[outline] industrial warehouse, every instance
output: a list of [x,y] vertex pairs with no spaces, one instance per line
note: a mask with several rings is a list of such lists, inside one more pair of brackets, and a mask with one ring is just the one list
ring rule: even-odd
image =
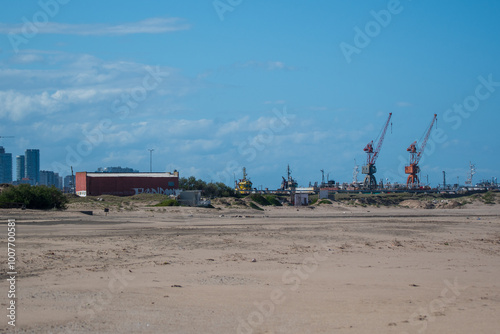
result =
[[98,173],[76,172],[76,194],[81,197],[106,195],[125,196],[130,196],[145,193],[151,193],[167,195],[177,195],[179,187],[179,173],[175,171],[172,173],[167,172],[165,173]]

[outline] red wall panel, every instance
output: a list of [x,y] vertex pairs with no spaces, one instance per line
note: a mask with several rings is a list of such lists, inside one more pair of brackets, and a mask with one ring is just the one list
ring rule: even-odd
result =
[[82,193],[80,192],[84,192],[88,189],[87,188],[86,172],[77,172],[75,176],[75,189],[76,193],[80,195]]

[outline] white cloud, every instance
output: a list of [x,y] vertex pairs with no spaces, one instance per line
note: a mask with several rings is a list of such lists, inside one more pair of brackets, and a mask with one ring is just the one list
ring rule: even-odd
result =
[[[113,110],[113,103],[124,94],[130,94],[131,90],[142,85],[144,77],[148,74],[145,64],[121,61],[106,61],[90,55],[27,50],[20,53],[26,63],[30,61],[42,62],[43,67],[38,64],[28,67],[13,59],[0,61],[0,118],[5,126],[13,127],[20,133],[28,133],[29,142],[44,149],[43,162],[45,168],[51,169],[54,161],[68,166],[73,165],[76,170],[94,170],[102,165],[119,165],[149,171],[149,153],[146,148],[154,148],[153,165],[156,170],[170,162],[178,165],[184,175],[197,173],[200,177],[216,177],[209,172],[224,170],[226,162],[235,159],[242,164],[247,163],[256,165],[276,161],[285,161],[300,154],[305,150],[319,150],[322,143],[329,141],[342,145],[352,140],[352,133],[343,134],[348,138],[336,140],[343,130],[332,131],[314,122],[301,122],[301,117],[287,125],[281,130],[274,130],[283,126],[271,110],[264,113],[258,111],[227,119],[211,110],[194,110],[199,107],[186,107],[184,95],[190,96],[199,89],[205,89],[207,84],[202,79],[185,77],[175,69],[161,67],[160,71],[169,73],[155,91],[149,91],[147,99],[123,118]],[[258,140],[255,159],[248,162],[249,156],[238,152],[238,144]],[[266,64],[253,64],[267,70],[284,70],[287,66],[280,62]],[[80,153],[80,160],[67,153],[86,149],[84,143],[93,139],[90,153]],[[101,135],[93,132],[105,118],[111,123]],[[284,104],[284,100],[272,100],[269,105]],[[270,138],[269,132],[261,131],[266,128],[274,131]],[[92,138],[85,137],[90,133]]]
[[285,69],[287,68],[283,62],[277,61],[270,61],[268,62],[267,63],[267,67],[269,70],[280,69]]
[[105,100],[111,95],[116,95],[122,91],[118,89],[111,89],[99,90],[92,88],[87,88],[85,89],[78,89],[62,90],[58,90],[50,96],[54,100],[59,102],[74,103],[90,103]]
[[331,136],[331,132],[323,131],[314,131],[312,134],[312,142],[316,144],[320,144],[326,142]]
[[26,64],[30,63],[39,62],[43,61],[43,57],[41,55],[30,53],[18,53],[13,56],[12,61],[16,63],[22,64]]
[[256,120],[249,123],[248,126],[248,130],[253,131],[259,131],[263,129],[268,129],[273,128],[271,122],[276,122],[276,118],[272,117],[261,117]]
[[[124,152],[122,151],[115,151],[109,152],[106,156],[101,159],[101,163],[109,165],[118,165],[122,166],[135,165],[139,161],[143,160],[145,157],[145,153],[141,150],[128,150]],[[149,168],[149,160],[147,165]],[[96,169],[99,167],[97,166],[94,168]]]
[[30,132],[37,133],[39,140],[58,141],[64,141],[70,138],[75,136],[75,134],[81,133],[81,126],[75,123],[54,123],[50,121],[44,121],[37,122],[27,127],[27,129],[22,129],[21,133],[28,133]]
[[128,145],[132,143],[137,141],[138,138],[132,133],[129,131],[125,130],[114,133],[109,133],[104,135],[104,142],[109,145],[114,146],[121,146]]
[[51,113],[57,110],[57,102],[46,92],[29,96],[21,93],[10,90],[11,91],[0,91],[0,118],[7,117],[14,121],[19,121],[29,114],[33,112]]
[[[155,34],[178,31],[190,29],[190,25],[180,18],[149,18],[141,21],[126,23],[116,25],[104,24],[70,24],[51,22],[47,22],[46,24],[37,26],[37,34],[55,34],[78,35],[86,36],[91,35],[104,35],[111,36],[135,34]],[[0,23],[0,34],[22,34],[23,30],[24,24],[14,24]]]
[[159,130],[170,135],[176,136],[183,135],[199,135],[200,133],[204,133],[211,130],[213,126],[213,120],[204,119],[194,120],[188,120],[183,119],[179,120],[169,120],[164,123],[168,124],[163,124]]
[[[11,59],[4,63],[0,62],[0,76],[3,80],[0,81],[0,89],[4,87],[24,89],[31,88],[44,88],[58,86],[66,88],[70,86],[90,84],[94,85],[120,79],[119,83],[114,83],[112,87],[120,86],[124,86],[128,83],[126,79],[134,74],[143,76],[146,72],[144,64],[125,62],[120,61],[114,62],[106,62],[93,56],[85,54],[72,54],[57,52],[47,52],[32,50],[14,55]],[[9,65],[19,62],[18,58],[26,60],[36,60],[43,63],[43,70],[39,69],[23,68],[19,69]]]
[[180,145],[180,150],[183,152],[195,151],[196,152],[201,153],[201,151],[208,151],[213,150],[219,147],[222,143],[222,141],[217,139],[216,140],[210,139],[198,139],[194,140],[184,140],[181,146]]
[[246,116],[236,121],[231,121],[220,126],[218,132],[217,130],[216,136],[222,136],[239,132],[246,131],[248,126],[249,118],[250,117]]
[[[26,59],[42,59],[45,69],[12,68],[13,59],[0,63],[0,118],[7,118],[14,121],[21,121],[30,114],[39,115],[45,115],[64,111],[65,115],[85,112],[88,116],[91,109],[95,113],[111,112],[118,101],[123,106],[122,96],[131,95],[133,91],[144,91],[145,78],[151,77],[151,72],[161,73],[161,82],[157,87],[146,91],[148,101],[154,96],[161,95],[175,97],[184,96],[196,90],[197,82],[193,82],[182,76],[174,69],[163,67],[152,67],[138,63],[118,61],[114,62],[107,62],[93,56],[82,54],[78,55],[56,52],[30,51],[23,52],[20,56]],[[134,109],[141,104],[142,100],[137,103],[133,100]],[[148,79],[146,83],[151,84],[153,79]]]
[[122,90],[114,89],[109,89],[99,90],[92,88],[78,89],[57,90],[52,93],[45,91],[38,94],[30,94],[12,90],[4,91],[0,91],[0,118],[6,117],[14,121],[18,121],[22,120],[31,114],[45,115],[61,111],[70,106],[76,104],[82,105],[96,103],[107,100],[112,96],[116,95]]

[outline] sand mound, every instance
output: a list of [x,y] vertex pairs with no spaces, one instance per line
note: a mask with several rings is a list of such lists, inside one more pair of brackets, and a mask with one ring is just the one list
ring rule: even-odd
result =
[[223,198],[216,198],[212,200],[212,205],[220,207],[234,207],[232,206],[239,207],[247,207],[249,200],[246,198],[242,198],[244,199],[230,197],[227,197]]
[[400,206],[415,209],[452,209],[461,207],[461,203],[455,200],[436,200],[432,201],[416,200],[405,200],[400,203]]
[[457,208],[461,207],[462,204],[455,200],[441,200],[436,204],[436,208],[451,209]]
[[434,208],[434,205],[431,203],[426,201],[414,200],[404,200],[399,204],[400,206],[415,209],[430,209]]

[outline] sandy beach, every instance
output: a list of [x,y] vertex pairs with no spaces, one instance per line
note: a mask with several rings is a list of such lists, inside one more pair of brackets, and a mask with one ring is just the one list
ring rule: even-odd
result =
[[[17,316],[15,329],[8,325],[4,314],[0,332],[33,333],[428,333],[496,333],[500,327],[500,206],[476,203],[453,209],[417,209],[398,207],[350,206],[338,203],[309,207],[266,207],[264,211],[223,206],[214,209],[178,207],[113,210],[106,215],[102,210],[95,210],[91,216],[78,211],[83,208],[74,206],[65,211],[1,210],[3,234],[6,240],[7,218],[16,219],[17,279]],[[4,297],[9,288],[3,273],[0,289]],[[7,263],[5,246],[1,256],[2,263]],[[8,301],[1,298],[5,315]]]

